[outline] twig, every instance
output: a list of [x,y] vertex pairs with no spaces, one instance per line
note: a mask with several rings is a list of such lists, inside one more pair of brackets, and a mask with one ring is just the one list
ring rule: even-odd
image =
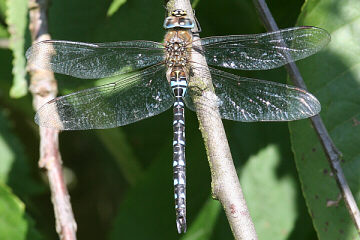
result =
[[[40,153],[39,168],[45,168],[49,181],[54,208],[56,221],[56,229],[61,240],[76,240],[76,228],[77,228],[70,202],[70,198],[67,190],[62,171],[62,165],[61,156],[59,150],[58,137],[59,131],[54,129],[40,127]],[[33,105],[35,110],[50,100],[56,97],[57,91],[57,84],[53,72],[44,70],[37,69],[33,66],[29,65],[28,68],[31,78],[30,90],[33,96]],[[51,39],[47,28],[47,0],[29,0],[29,9],[30,20],[29,27],[33,42]]]
[[9,39],[5,38],[1,38],[0,41],[0,48],[7,49],[9,48],[10,43]]
[[[322,145],[335,178],[339,188],[340,188],[344,201],[351,217],[356,227],[359,234],[360,234],[360,214],[359,210],[349,186],[347,182],[340,164],[342,158],[342,154],[336,147],[328,133],[328,132],[319,114],[315,116],[310,119]],[[269,31],[275,31],[279,30],[277,25],[265,1],[266,0],[253,0],[255,6],[265,27]],[[295,85],[306,90],[306,86],[300,73],[299,70],[294,62],[286,65],[287,71]]]
[[[216,98],[212,84],[209,71],[207,67],[206,59],[197,51],[192,51],[191,56],[191,61],[202,66],[201,71],[193,65],[193,74],[188,83],[189,87],[195,87],[203,89],[201,96],[193,96],[193,100],[196,108],[201,132],[204,140],[212,175],[212,193],[214,197],[220,201],[224,208],[235,239],[240,240],[253,240],[258,239],[253,223],[244,198],[240,184],[232,158],[222,121],[215,101],[209,101],[209,99]],[[167,10],[170,12],[176,9],[184,9],[194,21],[193,11],[189,0],[170,0],[167,4]],[[198,34],[194,34],[193,48],[201,49],[199,38]],[[198,30],[194,28],[194,33]],[[206,108],[203,107],[205,104]]]

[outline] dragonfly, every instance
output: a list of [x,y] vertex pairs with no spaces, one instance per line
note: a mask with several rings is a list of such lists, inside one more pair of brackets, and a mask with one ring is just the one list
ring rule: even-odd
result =
[[[184,10],[176,9],[166,18],[163,25],[167,32],[162,43],[144,40],[103,43],[88,43],[53,40],[42,41],[34,44],[26,52],[28,63],[36,67],[79,78],[92,79],[115,77],[114,82],[58,97],[48,102],[36,112],[35,121],[39,126],[63,130],[105,129],[126,125],[161,113],[173,106],[173,172],[176,221],[178,233],[184,233],[187,229],[186,217],[185,126],[184,105],[196,112],[196,107],[193,98],[194,94],[201,94],[201,90],[189,87],[193,71],[207,69],[204,73],[211,77],[217,98],[216,105],[222,119],[246,122],[265,121],[289,121],[307,118],[319,114],[321,107],[319,101],[310,93],[302,89],[289,85],[237,76],[221,70],[199,64],[192,60],[193,50],[204,56],[208,65],[223,68],[243,70],[263,70],[276,68],[293,61],[305,58],[317,52],[329,43],[330,37],[327,31],[319,28],[306,26],[289,28],[274,32],[247,35],[214,36],[193,40],[195,23]],[[202,48],[195,49],[196,42]]]

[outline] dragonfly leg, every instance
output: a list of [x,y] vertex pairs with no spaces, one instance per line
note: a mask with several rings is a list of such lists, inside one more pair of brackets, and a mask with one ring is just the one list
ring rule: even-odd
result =
[[196,26],[197,26],[197,31],[192,31],[193,34],[197,34],[201,33],[202,30],[199,22],[195,14],[195,8],[193,11],[193,14]]

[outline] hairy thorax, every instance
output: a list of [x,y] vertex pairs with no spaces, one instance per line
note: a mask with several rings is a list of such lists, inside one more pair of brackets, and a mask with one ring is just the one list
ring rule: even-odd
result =
[[168,68],[182,68],[186,68],[189,62],[192,37],[191,33],[187,30],[174,30],[168,32],[165,36],[165,52],[166,50],[165,57],[165,61]]

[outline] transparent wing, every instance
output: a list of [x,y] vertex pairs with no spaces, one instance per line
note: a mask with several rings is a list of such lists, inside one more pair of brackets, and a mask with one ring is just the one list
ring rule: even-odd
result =
[[51,70],[55,72],[81,78],[91,79],[96,78],[102,78],[116,75],[147,67],[158,63],[164,59],[163,45],[157,42],[145,41],[137,41],[105,43],[87,43],[64,41],[49,40],[36,43],[27,50],[26,55],[28,62],[42,69]]
[[318,52],[322,48],[327,45],[330,40],[330,36],[328,32],[322,29],[313,27],[296,27],[294,28],[285,29],[275,32],[249,35],[221,36],[204,38],[200,40],[203,46],[203,50],[208,63],[210,65],[218,66],[228,68],[246,70],[262,70],[276,68],[281,66],[289,62],[299,60]]
[[[246,78],[227,73],[216,69],[210,68],[212,80],[217,98],[217,104],[222,118],[225,119],[245,122],[264,121],[288,121],[306,118],[316,115],[320,112],[321,106],[318,100],[311,94],[301,89],[288,85],[261,80]],[[191,110],[195,110],[195,106],[190,96],[193,94],[201,94],[196,89],[188,88],[188,93],[185,99],[186,104]]]
[[35,118],[35,122],[41,126],[63,130],[103,129],[116,127],[138,121],[158,114],[168,109],[174,103],[174,97],[165,76],[165,67],[162,65],[151,67],[140,72],[130,74],[126,77],[122,78],[116,82],[66,95],[53,99],[41,107],[36,114]]

